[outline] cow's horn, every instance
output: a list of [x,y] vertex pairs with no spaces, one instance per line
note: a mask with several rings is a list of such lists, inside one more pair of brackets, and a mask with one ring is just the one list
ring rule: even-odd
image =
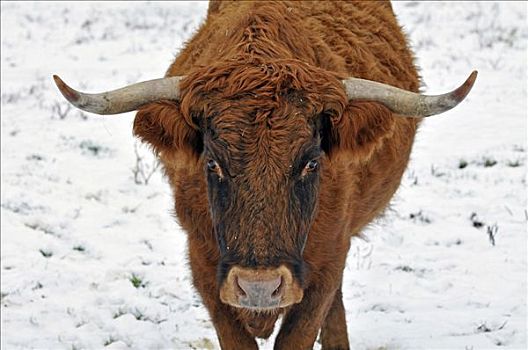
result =
[[464,83],[456,89],[450,92],[440,95],[429,96],[407,91],[388,85],[368,80],[353,78],[343,80],[347,94],[349,100],[369,100],[379,102],[383,104],[395,113],[405,117],[426,117],[442,113],[451,109],[461,102],[467,95],[471,89],[477,77],[477,71],[473,71]]
[[89,94],[77,91],[73,89],[63,82],[58,76],[54,75],[53,77],[57,86],[65,98],[71,103],[78,108],[88,112],[105,115],[122,113],[136,110],[141,106],[150,102],[162,100],[178,100],[180,94],[179,83],[182,77],[176,76],[146,81],[130,85],[116,90],[95,94]]

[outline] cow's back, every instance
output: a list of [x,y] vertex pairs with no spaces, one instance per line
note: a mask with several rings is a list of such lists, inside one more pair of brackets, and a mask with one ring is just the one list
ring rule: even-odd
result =
[[[221,60],[229,60],[241,55],[251,45],[261,56],[269,53],[270,59],[294,58],[342,75],[379,81],[413,91],[418,91],[419,81],[413,62],[413,58],[389,2],[338,2],[330,1],[284,2],[210,1],[207,20],[180,53],[168,71],[168,75],[182,75],[196,67],[211,65]],[[248,33],[249,26],[267,26],[269,30],[264,34],[260,32]],[[280,50],[269,52],[268,45],[282,43]],[[274,36],[269,40],[257,37],[260,35]]]

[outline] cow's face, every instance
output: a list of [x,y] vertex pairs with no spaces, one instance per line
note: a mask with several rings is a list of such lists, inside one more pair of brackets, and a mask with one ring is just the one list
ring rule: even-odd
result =
[[283,306],[298,302],[302,299],[302,285],[304,270],[302,253],[317,207],[320,173],[324,151],[321,144],[321,125],[316,119],[306,115],[307,109],[303,107],[305,99],[300,93],[293,92],[274,101],[265,99],[247,99],[229,103],[229,108],[206,118],[203,127],[203,163],[207,186],[211,216],[221,256],[218,272],[218,277],[221,284],[220,296],[223,302],[240,307],[265,309]]

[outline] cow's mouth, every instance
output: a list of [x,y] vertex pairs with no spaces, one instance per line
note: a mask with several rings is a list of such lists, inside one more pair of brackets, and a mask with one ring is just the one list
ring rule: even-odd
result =
[[237,308],[241,308],[258,313],[277,313],[281,309],[301,301],[303,297],[303,290],[294,279],[289,269],[282,264],[279,268],[269,269],[253,269],[243,268],[236,266],[232,267],[227,276],[220,289],[220,298],[222,302]]
[[244,326],[249,333],[254,337],[264,338],[265,339],[270,337],[273,331],[274,326],[279,316],[284,309],[276,309],[270,312],[253,312],[246,309],[240,309],[238,317],[243,320]]

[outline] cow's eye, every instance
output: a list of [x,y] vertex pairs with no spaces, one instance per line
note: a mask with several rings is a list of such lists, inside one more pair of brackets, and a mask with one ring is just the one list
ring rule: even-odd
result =
[[224,176],[223,177],[223,172],[217,161],[210,159],[207,163],[207,170],[211,173],[213,173],[217,175],[220,181],[221,180],[222,180]]
[[319,164],[317,160],[309,160],[311,161],[307,162],[303,170],[302,169],[301,177],[303,178],[309,173],[311,173],[317,171],[319,167]]
[[213,161],[212,159],[207,162],[207,167],[209,171],[216,172],[219,168],[219,167],[218,163],[214,160]]
[[305,170],[309,172],[313,172],[313,171],[317,170],[318,166],[318,161],[316,160],[311,160],[306,164],[305,169]]

